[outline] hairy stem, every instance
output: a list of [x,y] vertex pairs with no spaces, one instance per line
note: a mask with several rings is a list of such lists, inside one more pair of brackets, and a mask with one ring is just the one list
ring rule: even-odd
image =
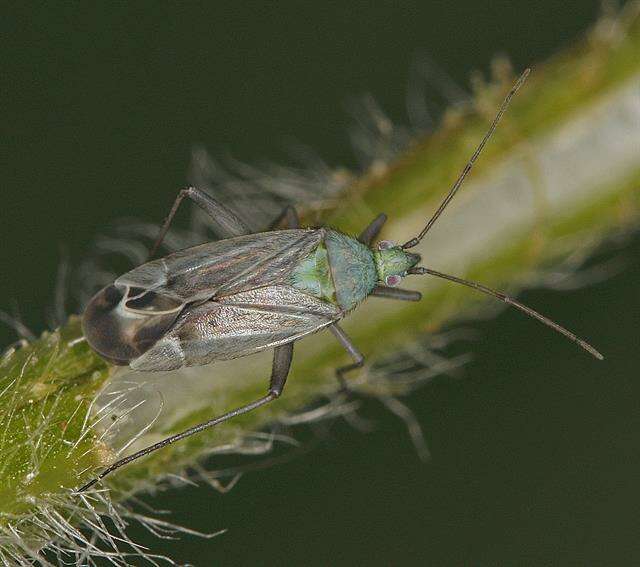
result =
[[[607,233],[636,225],[640,210],[640,23],[628,14],[606,25],[600,24],[580,44],[535,68],[460,194],[419,247],[425,265],[495,287],[517,288],[539,280],[545,268],[597,244]],[[73,510],[83,502],[71,492],[115,459],[263,395],[268,387],[269,355],[169,373],[143,374],[113,368],[92,352],[83,339],[78,319],[73,316],[65,326],[25,346],[6,350],[0,365],[0,557],[11,557],[47,546],[50,535],[41,525],[45,505],[72,527],[84,519]],[[355,235],[380,211],[390,215],[383,237],[403,242],[417,234],[471,154],[513,78],[498,64],[494,83],[477,85],[474,108],[448,112],[440,131],[415,143],[393,162],[377,164],[354,182],[338,204],[329,205],[327,223]],[[346,362],[346,356],[329,332],[312,336],[296,344],[292,372],[283,397],[268,406],[130,464],[103,482],[115,500],[154,487],[160,478],[183,470],[205,453],[239,445],[251,434],[313,404],[321,396],[338,390],[333,368]],[[407,278],[406,286],[424,292],[423,302],[403,304],[376,298],[370,300],[345,321],[345,328],[363,353],[374,360],[406,341],[463,315],[471,305],[485,298],[427,277]],[[597,344],[589,329],[575,328],[579,321],[561,322]],[[307,220],[312,224],[318,220],[309,212]],[[15,540],[17,525],[22,546]]]

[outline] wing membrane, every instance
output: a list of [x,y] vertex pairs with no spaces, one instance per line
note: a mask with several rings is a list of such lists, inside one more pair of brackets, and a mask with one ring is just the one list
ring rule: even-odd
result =
[[278,285],[256,288],[225,296],[184,310],[174,325],[152,348],[131,363],[131,367],[136,370],[172,370],[185,366],[203,365],[218,360],[232,359],[290,342],[327,326],[339,318],[340,312],[337,307],[312,297],[286,285]]
[[316,247],[324,236],[323,229],[298,229],[252,234],[204,244],[176,252],[160,259],[151,261],[132,270],[116,280],[116,284],[145,289],[183,303],[197,302],[219,296],[228,296],[257,287],[285,283],[292,267]]

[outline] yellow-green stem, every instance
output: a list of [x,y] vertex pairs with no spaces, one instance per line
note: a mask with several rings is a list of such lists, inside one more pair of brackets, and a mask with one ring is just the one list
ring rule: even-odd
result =
[[[618,21],[619,35],[607,38],[594,32],[570,50],[535,68],[460,195],[419,248],[426,265],[501,287],[523,286],[531,275],[588,241],[595,242],[607,233],[636,225],[640,211],[640,137],[627,120],[640,117],[640,23]],[[263,395],[269,375],[268,355],[169,374],[142,375],[115,369],[90,350],[82,338],[79,320],[74,317],[62,328],[22,348],[11,348],[3,355],[0,372],[0,545],[13,545],[7,529],[19,523],[26,539],[32,537],[36,548],[47,543],[36,525],[28,522],[54,496],[62,515],[74,524],[73,506],[81,501],[71,491],[112,460],[130,438],[151,424],[127,450],[129,452]],[[405,241],[420,229],[477,144],[513,77],[509,76],[477,90],[475,109],[448,113],[440,130],[409,148],[395,162],[366,173],[354,183],[338,206],[330,208],[327,223],[355,234],[381,210],[391,215],[383,237]],[[119,471],[104,482],[116,500],[128,493],[153,487],[162,476],[181,471],[210,448],[237,441],[288,414],[308,407],[321,394],[337,390],[332,370],[347,359],[332,337],[319,333],[296,344],[294,365],[284,396],[272,405],[156,453]],[[360,349],[374,359],[423,333],[461,316],[479,298],[469,291],[419,277],[406,281],[407,286],[423,291],[425,298],[420,304],[400,304],[378,299],[367,301],[344,324]],[[91,403],[108,381],[112,392],[130,382],[152,382],[131,394],[146,402],[128,416],[123,413],[136,402],[124,396],[117,406],[104,406],[115,397],[103,394],[96,404]],[[610,128],[611,141],[591,155],[604,127]],[[599,166],[605,174],[589,174]],[[557,155],[554,148],[561,148],[568,153]]]

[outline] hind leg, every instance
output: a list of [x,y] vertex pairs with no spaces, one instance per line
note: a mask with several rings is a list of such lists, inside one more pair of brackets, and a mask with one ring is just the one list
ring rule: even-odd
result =
[[251,232],[237,216],[229,209],[221,203],[213,198],[205,192],[194,187],[187,187],[180,190],[169,213],[162,226],[158,236],[149,254],[149,260],[153,257],[162,242],[177,211],[182,201],[186,198],[190,199],[199,207],[208,214],[212,221],[214,229],[219,236],[224,239],[251,233]]
[[293,342],[278,346],[274,350],[271,377],[267,394],[254,401],[223,414],[156,443],[117,461],[103,471],[96,477],[78,489],[78,492],[84,492],[110,473],[129,463],[171,444],[227,421],[237,416],[248,413],[275,400],[282,394],[290,368],[293,354]]

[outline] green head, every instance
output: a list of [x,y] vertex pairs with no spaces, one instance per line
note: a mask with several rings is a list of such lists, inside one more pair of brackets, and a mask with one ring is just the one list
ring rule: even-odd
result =
[[400,246],[390,241],[383,240],[378,243],[372,251],[376,266],[378,280],[388,286],[395,286],[399,284],[404,276],[406,276],[408,270],[420,262],[421,258],[418,254],[414,254],[406,251]]

